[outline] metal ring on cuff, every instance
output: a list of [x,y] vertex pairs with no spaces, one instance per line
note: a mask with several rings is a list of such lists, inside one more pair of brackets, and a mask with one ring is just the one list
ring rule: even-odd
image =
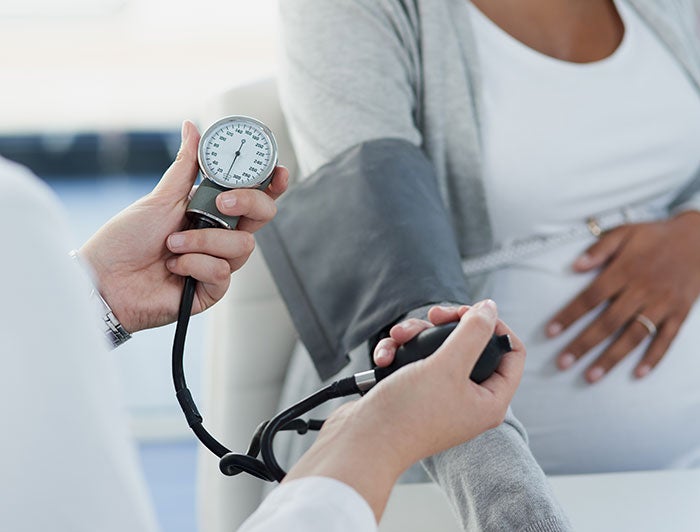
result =
[[635,318],[635,320],[643,325],[647,330],[650,336],[654,337],[657,332],[657,327],[648,317],[641,313],[639,313]]

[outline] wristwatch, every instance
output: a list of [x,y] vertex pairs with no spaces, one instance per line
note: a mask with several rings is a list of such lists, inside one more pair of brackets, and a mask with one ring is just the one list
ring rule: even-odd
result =
[[131,334],[126,331],[98,290],[93,288],[91,296],[97,298],[101,304],[103,309],[102,318],[104,324],[103,331],[114,349],[124,343],[131,338]]
[[[93,286],[89,297],[91,301],[94,299],[99,306],[103,327],[103,331],[111,346],[115,348],[121,345],[131,338],[131,334],[125,329],[117,318],[108,304],[97,289]],[[72,250],[69,254],[85,271],[85,267],[81,263],[77,250]]]

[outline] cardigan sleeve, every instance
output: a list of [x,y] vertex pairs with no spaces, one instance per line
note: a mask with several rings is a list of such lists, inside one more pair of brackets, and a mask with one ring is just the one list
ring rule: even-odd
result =
[[423,139],[416,125],[420,115],[418,90],[419,62],[415,32],[409,9],[401,9],[395,0],[283,0],[280,4],[282,43],[279,80],[282,104],[303,175],[307,175],[351,147],[370,140],[389,138],[402,139],[419,147]]

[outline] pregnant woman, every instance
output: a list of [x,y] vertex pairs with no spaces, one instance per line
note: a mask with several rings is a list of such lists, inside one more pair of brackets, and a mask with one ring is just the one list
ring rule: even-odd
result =
[[[512,408],[526,427],[534,455],[546,473],[590,472],[687,466],[700,463],[700,424],[688,422],[700,416],[699,308],[693,306],[700,289],[700,198],[696,195],[700,165],[700,57],[696,15],[692,2],[527,0],[351,1],[296,0],[281,3],[285,32],[282,95],[303,173],[312,172],[351,146],[378,139],[399,138],[419,147],[431,162],[455,231],[472,300],[489,297],[499,302],[502,317],[522,338],[530,353],[523,380]],[[312,385],[299,382],[307,370],[290,369],[289,397]]]

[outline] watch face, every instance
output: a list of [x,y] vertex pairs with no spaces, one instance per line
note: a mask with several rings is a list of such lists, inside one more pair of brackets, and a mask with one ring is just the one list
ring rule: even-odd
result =
[[218,121],[208,128],[202,136],[199,145],[199,162],[202,173],[209,179],[226,188],[252,188],[261,184],[273,173],[277,160],[277,145],[271,131],[262,123],[252,118],[240,116],[231,116]]

